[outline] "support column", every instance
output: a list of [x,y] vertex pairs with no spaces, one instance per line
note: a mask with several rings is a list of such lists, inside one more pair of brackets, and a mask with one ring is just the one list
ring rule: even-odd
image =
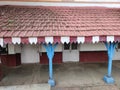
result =
[[115,80],[114,79],[112,76],[112,61],[114,53],[115,48],[117,44],[118,43],[112,42],[109,43],[105,42],[105,45],[107,49],[108,57],[108,74],[104,76],[103,80],[108,84],[113,84]]
[[55,86],[55,82],[53,78],[53,63],[52,65],[54,55],[54,51],[57,45],[57,44],[52,45],[52,44],[49,43],[47,46],[47,44],[43,44],[43,45],[46,50],[49,61],[49,78],[48,82],[51,86]]

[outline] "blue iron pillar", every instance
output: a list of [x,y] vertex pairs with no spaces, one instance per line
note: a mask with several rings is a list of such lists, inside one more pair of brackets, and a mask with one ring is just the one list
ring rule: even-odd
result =
[[50,44],[43,44],[43,45],[46,50],[49,61],[49,78],[48,82],[50,85],[51,86],[55,86],[55,82],[53,78],[53,65],[52,61],[53,63],[54,51],[57,45],[57,43],[53,45],[54,44],[48,43]]
[[115,48],[117,44],[117,42],[108,42],[110,43],[105,42],[105,45],[107,49],[108,59],[108,74],[104,76],[103,80],[108,84],[113,84],[114,82],[114,77],[113,79],[111,72],[112,74],[112,61],[114,53]]

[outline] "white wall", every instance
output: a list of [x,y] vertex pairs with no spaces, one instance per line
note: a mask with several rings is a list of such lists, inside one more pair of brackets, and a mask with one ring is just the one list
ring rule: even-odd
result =
[[105,43],[93,43],[95,44],[91,43],[83,43],[85,44],[80,44],[80,51],[105,51],[106,49],[105,45],[103,44]]
[[64,50],[63,53],[63,62],[79,62],[79,50],[74,50],[70,51],[68,50]]
[[8,54],[15,54],[15,46],[12,44],[8,44]]
[[21,53],[21,45],[15,44],[16,45],[12,44],[8,44],[8,54],[12,54]]
[[[30,44],[26,45],[17,45],[19,44],[13,45],[14,44],[10,45],[9,46],[9,50],[10,54],[21,53],[21,63],[39,63],[40,61],[39,53],[42,52],[46,52],[46,51],[42,45],[33,45],[35,44],[31,45]],[[57,52],[62,52],[62,44],[61,44],[57,46],[55,50]]]
[[[104,44],[105,43],[94,43],[96,44],[90,43],[83,43],[85,44],[80,44],[80,51],[106,51],[107,50]],[[120,60],[120,49],[117,51],[115,49],[114,57],[113,55],[113,60]]]
[[113,60],[120,60],[120,49],[117,51],[115,49],[114,57],[113,55]]
[[21,53],[21,48],[22,50],[21,45],[16,44],[15,47],[15,53]]
[[[39,52],[46,52],[43,46],[41,45],[17,45],[19,44],[14,45],[10,44],[12,45],[9,45],[9,52],[10,54],[21,53],[21,62],[24,63],[39,63],[40,61]],[[73,62],[78,62],[79,60],[78,61],[79,57],[79,51],[106,51],[106,47],[105,47],[104,43],[97,43],[93,44],[87,43],[83,43],[85,44],[80,44],[77,52],[76,50],[70,51],[64,51],[63,54],[63,62],[67,62],[71,61],[71,62],[75,61]],[[120,60],[120,49],[117,51],[116,50],[114,56],[113,60]],[[63,51],[62,44],[61,44],[57,46],[55,50],[57,52],[61,52]]]
[[40,61],[38,47],[38,45],[23,45],[22,47],[21,60],[22,63],[39,63]]
[[[56,48],[55,47],[55,52],[62,52],[62,44],[58,44]],[[46,52],[45,48],[44,48],[42,44],[39,49],[41,49],[38,51],[42,52]]]
[[86,43],[78,45],[78,50],[71,50],[73,51],[65,50],[63,52],[63,62],[68,62],[69,61],[74,62],[78,62],[79,60],[79,51],[106,51],[106,47],[105,47],[104,43],[93,43],[95,44],[91,43]]

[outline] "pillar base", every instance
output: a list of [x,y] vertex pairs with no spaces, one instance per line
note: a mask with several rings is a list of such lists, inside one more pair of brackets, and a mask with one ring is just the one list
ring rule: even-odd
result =
[[114,84],[115,81],[113,77],[112,76],[110,77],[106,75],[105,75],[103,79],[107,84]]
[[55,86],[55,81],[53,79],[49,79],[48,82],[49,85],[53,87]]

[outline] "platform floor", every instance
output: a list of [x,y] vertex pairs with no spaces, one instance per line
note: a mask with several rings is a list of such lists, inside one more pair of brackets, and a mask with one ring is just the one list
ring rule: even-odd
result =
[[51,90],[51,87],[47,84],[30,84],[26,85],[19,85],[5,86],[0,86],[0,90]]
[[[64,88],[68,88],[87,87],[85,88],[90,87],[103,86],[108,86],[103,80],[102,81],[103,77],[107,72],[107,63],[97,63],[91,64],[83,63],[85,64],[79,63],[63,63],[65,64],[61,64],[57,65],[57,64],[53,66],[54,70],[54,78],[56,82],[56,86],[53,88],[51,89],[56,90],[62,90],[64,90],[59,88],[63,88],[66,90],[69,90]],[[2,67],[2,71],[3,69],[4,76],[1,82],[0,81],[0,86],[4,86],[19,85],[37,84],[41,84],[46,83],[47,85],[48,77],[48,65],[32,64],[24,64],[19,67],[15,68],[10,68],[3,66]],[[115,78],[115,84],[111,86],[118,88],[120,88],[120,61],[116,62],[113,62],[113,69],[112,73],[114,78]],[[82,89],[85,90],[93,90],[91,89]],[[74,90],[78,90],[80,89],[76,89]],[[96,89],[99,90],[101,89]],[[71,88],[70,90],[72,90]]]

